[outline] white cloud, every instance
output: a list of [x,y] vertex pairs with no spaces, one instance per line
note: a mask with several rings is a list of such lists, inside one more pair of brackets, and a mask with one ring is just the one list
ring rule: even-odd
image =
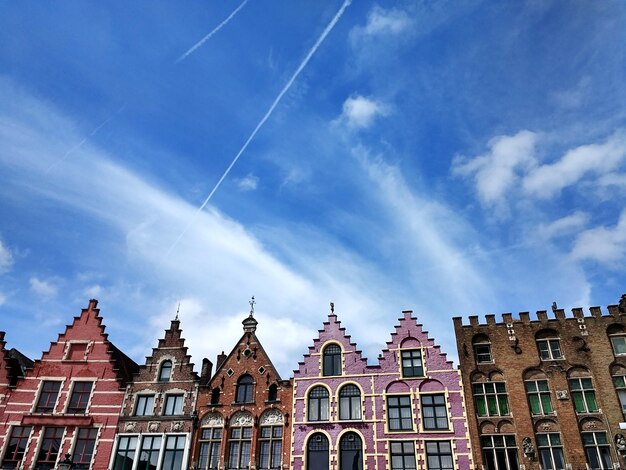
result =
[[9,249],[9,248],[5,246],[2,240],[0,240],[0,274],[6,273],[12,268],[14,260],[13,255]]
[[502,204],[506,192],[515,188],[519,181],[519,172],[533,167],[537,163],[534,153],[538,135],[525,129],[512,136],[498,136],[491,139],[488,143],[490,149],[488,153],[472,158],[468,158],[460,156],[455,157],[452,164],[452,174],[463,176],[474,180],[479,199],[485,204],[490,206]]
[[7,299],[6,295],[4,293],[0,292],[0,306],[4,305]]
[[386,116],[389,112],[389,107],[382,102],[358,95],[347,98],[343,104],[342,113],[340,117],[334,122],[341,122],[352,128],[365,128],[369,127],[377,116]]
[[548,96],[558,106],[565,109],[575,109],[581,107],[592,88],[591,78],[587,76],[581,78],[579,82],[572,88],[555,92]]
[[252,174],[248,174],[243,178],[237,180],[237,184],[238,188],[242,191],[249,191],[256,190],[258,185],[259,179],[258,177]]
[[588,214],[580,211],[573,212],[574,213],[556,220],[548,224],[543,224],[538,227],[538,233],[542,238],[549,239],[571,234],[579,231],[586,225],[589,219]]
[[609,266],[618,265],[622,265],[626,254],[626,208],[621,213],[618,223],[613,227],[597,227],[583,232],[577,237],[572,250],[572,255],[575,259],[596,261]]
[[374,6],[369,12],[366,24],[363,26],[357,26],[352,29],[350,33],[350,37],[352,41],[356,41],[362,38],[384,35],[398,35],[404,32],[411,26],[412,22],[408,14],[404,11],[395,8],[389,9],[384,9],[379,6]]
[[604,175],[609,174],[623,162],[626,156],[626,132],[618,131],[608,138],[605,143],[584,145],[567,151],[561,159],[554,163],[539,166],[535,168],[524,178],[523,185],[525,192],[534,196],[545,199],[556,195],[563,189],[576,183],[587,174]]
[[47,298],[51,298],[56,296],[58,291],[58,287],[54,285],[53,281],[47,280],[43,280],[36,277],[31,277],[29,281],[31,291],[36,294],[42,297]]

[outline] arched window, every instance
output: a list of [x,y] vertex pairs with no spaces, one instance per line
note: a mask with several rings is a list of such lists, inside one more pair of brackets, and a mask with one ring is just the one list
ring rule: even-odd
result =
[[158,380],[161,381],[165,382],[170,380],[171,379],[172,367],[172,361],[170,360],[166,360],[162,362],[161,367],[159,373]]
[[626,332],[623,326],[618,324],[610,325],[607,331],[607,335],[608,333],[614,351],[614,355],[626,355]]
[[317,433],[312,435],[308,442],[307,449],[307,468],[313,470],[329,470],[329,443],[327,437],[321,433]]
[[309,394],[308,405],[308,417],[309,421],[327,421],[329,418],[329,393],[327,389],[321,386],[317,386],[312,389]]
[[358,434],[354,432],[348,432],[343,435],[340,441],[340,470],[362,470],[363,466],[362,461],[362,443]]
[[323,354],[323,376],[330,376],[341,375],[341,349],[338,345],[334,344],[330,344],[324,349]]
[[250,375],[246,374],[240,377],[237,383],[236,403],[248,403],[253,401],[253,379]]
[[476,363],[492,363],[493,361],[491,350],[491,344],[488,336],[484,334],[475,335],[472,341],[473,347]]
[[216,387],[212,389],[211,395],[211,399],[210,403],[213,405],[219,404],[220,398],[220,391],[219,387]]
[[268,401],[277,401],[278,391],[278,387],[276,383],[270,385],[268,392]]
[[359,388],[356,385],[350,384],[345,386],[340,390],[339,397],[339,411],[341,420],[361,420],[361,396]]

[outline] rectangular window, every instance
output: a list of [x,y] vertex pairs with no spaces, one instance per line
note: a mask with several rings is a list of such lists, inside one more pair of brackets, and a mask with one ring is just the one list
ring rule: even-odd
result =
[[577,413],[586,413],[597,412],[598,408],[596,398],[595,391],[593,387],[591,378],[576,378],[572,379],[569,379],[569,383],[573,402]]
[[42,385],[41,390],[37,404],[34,412],[41,413],[53,413],[57,400],[61,384],[61,381],[44,381]]
[[536,435],[538,450],[543,470],[565,470],[565,464],[562,443],[561,444],[560,434],[556,433],[548,433]]
[[186,437],[181,435],[177,436],[166,436],[165,449],[162,470],[181,470],[182,468],[184,450]]
[[493,363],[491,352],[491,346],[488,342],[483,344],[475,344],[474,349],[476,361],[478,363]]
[[79,428],[75,446],[72,458],[73,463],[72,470],[85,470],[89,468],[91,463],[95,446],[98,430],[95,428]]
[[449,441],[425,441],[427,461],[427,470],[453,470],[454,467],[451,444]]
[[259,468],[263,470],[274,469],[281,469],[282,451],[282,433],[283,429],[282,424],[278,426],[262,426],[260,429],[260,447]]
[[617,355],[626,355],[626,336],[613,336],[610,338],[614,350],[614,354]]
[[613,469],[613,466],[609,446],[605,432],[583,432],[581,434],[582,438],[588,465],[593,470],[608,470]]
[[205,428],[201,430],[200,446],[199,469],[217,470],[219,467],[219,463],[222,434],[222,428]]
[[161,436],[144,436],[142,440],[141,449],[139,456],[138,470],[156,470],[158,463],[161,444]]
[[419,348],[414,350],[405,350],[401,352],[402,366],[402,373],[403,377],[420,377],[424,376],[421,351]]
[[2,469],[8,469],[17,468],[24,456],[25,451],[31,430],[31,427],[20,426],[16,426],[12,428],[9,440],[9,444],[5,453],[4,458],[2,461]]
[[401,396],[391,396],[387,397],[388,427],[390,431],[396,431],[413,430],[413,423],[410,396],[406,395]]
[[518,465],[517,448],[514,435],[482,435],[480,439],[484,462],[487,469],[492,470],[518,470]]
[[411,441],[402,441],[394,442],[390,442],[391,458],[391,466],[392,470],[416,470],[416,461],[414,447],[414,443]]
[[120,436],[113,466],[113,470],[132,470],[135,459],[136,450],[138,438],[137,436]]
[[250,453],[251,447],[252,427],[237,427],[231,429],[230,444],[228,462],[228,469],[248,469],[250,464]]
[[89,381],[90,382],[75,382],[73,387],[69,405],[67,411],[69,413],[73,413],[77,414],[86,412],[87,407],[91,393],[93,383]]
[[181,395],[167,395],[165,401],[165,405],[163,415],[167,416],[182,415],[183,409],[183,401],[184,397],[181,393]]
[[532,414],[535,415],[541,415],[552,414],[553,410],[551,402],[551,396],[547,380],[537,380],[535,381],[526,381],[525,386]]
[[424,430],[447,430],[449,429],[445,396],[444,394],[435,394],[431,395],[421,395],[422,420]]
[[64,432],[64,427],[46,427],[43,431],[43,437],[36,461],[36,469],[41,470],[46,470],[55,468]]
[[152,416],[154,408],[154,395],[138,395],[136,401],[135,416]]
[[473,392],[476,404],[476,409],[478,416],[504,416],[509,415],[508,396],[504,382],[486,382],[482,383],[473,383]]
[[537,340],[537,344],[540,354],[541,360],[553,360],[562,359],[562,355],[560,347],[560,343],[559,339],[543,339]]
[[624,416],[626,417],[626,376],[613,376],[613,380],[614,386],[617,392]]

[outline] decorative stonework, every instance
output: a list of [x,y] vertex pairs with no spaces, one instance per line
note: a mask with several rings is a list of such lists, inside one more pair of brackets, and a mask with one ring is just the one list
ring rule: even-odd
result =
[[275,409],[271,409],[264,412],[261,417],[259,423],[261,426],[268,425],[278,425],[284,423],[284,419],[283,415],[279,410]]
[[151,422],[149,422],[148,427],[148,431],[151,432],[158,432],[160,423],[155,421]]
[[234,413],[230,420],[230,426],[253,426],[253,418],[251,414],[247,412],[241,411],[237,411],[239,412]]
[[556,398],[560,400],[565,400],[569,399],[568,391],[566,390],[556,390]]
[[136,423],[134,422],[128,422],[125,424],[124,431],[127,432],[135,432],[136,428]]
[[224,419],[219,413],[211,412],[206,415],[202,421],[201,425],[205,427],[223,427],[224,423]]
[[177,421],[173,422],[171,427],[173,432],[178,432],[183,431],[184,423],[181,421]]

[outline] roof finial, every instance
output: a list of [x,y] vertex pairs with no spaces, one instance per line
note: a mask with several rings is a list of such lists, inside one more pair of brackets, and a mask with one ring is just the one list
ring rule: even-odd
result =
[[254,313],[254,306],[256,303],[255,298],[256,297],[252,296],[250,301],[249,302],[251,308],[250,311],[250,317],[252,317]]
[[331,314],[334,314],[334,302],[330,302],[330,306]]
[[178,321],[179,319],[180,306],[180,302],[179,301],[177,308],[175,319],[175,321]]

